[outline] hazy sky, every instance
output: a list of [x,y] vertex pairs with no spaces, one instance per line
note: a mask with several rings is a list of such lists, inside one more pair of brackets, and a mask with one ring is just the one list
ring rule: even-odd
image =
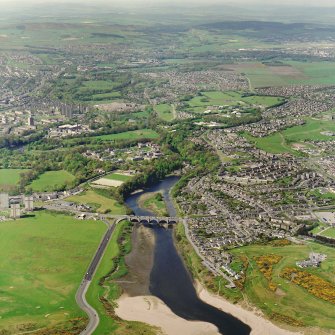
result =
[[[210,3],[217,4],[227,4],[231,5],[238,4],[254,4],[254,3],[266,5],[275,5],[308,6],[328,6],[335,7],[335,0],[268,0],[203,0],[111,0],[107,1],[110,5],[118,3],[123,4],[138,4],[142,3],[159,4],[173,3],[180,4],[189,4],[196,5],[201,4],[206,5]],[[0,0],[0,4],[7,4],[16,5],[21,3],[26,5],[36,3],[46,3],[50,2],[57,3],[67,3],[71,2],[86,3],[90,3],[95,4],[104,1],[102,0],[36,0]]]

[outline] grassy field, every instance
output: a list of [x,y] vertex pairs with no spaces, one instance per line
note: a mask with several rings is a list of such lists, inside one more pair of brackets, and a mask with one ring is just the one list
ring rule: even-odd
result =
[[[295,267],[296,261],[307,259],[311,251],[323,253],[327,255],[327,260],[323,262],[320,268],[311,268],[305,270],[335,284],[335,279],[334,275],[335,267],[335,249],[314,243],[309,243],[305,245],[290,245],[282,247],[277,247],[270,245],[254,245],[233,249],[232,252],[236,257],[242,256],[247,258],[249,263],[244,291],[251,303],[255,305],[262,310],[270,317],[275,315],[274,319],[278,319],[278,316],[291,318],[300,322],[307,326],[313,326],[332,329],[335,329],[335,321],[333,314],[335,306],[330,303],[315,297],[302,288],[280,277],[281,271],[287,267]],[[266,279],[260,272],[254,258],[266,255],[277,255],[282,257],[278,264],[274,265],[271,277],[272,281],[278,288],[276,291],[270,290]]]
[[319,235],[323,236],[335,239],[335,228],[330,228],[326,230]]
[[[87,300],[98,312],[100,319],[100,323],[94,334],[97,335],[108,335],[112,334],[121,335],[137,335],[139,334],[152,335],[156,334],[152,327],[139,322],[130,322],[117,319],[114,314],[115,300],[121,295],[121,289],[113,280],[123,277],[127,272],[127,268],[124,260],[124,256],[131,251],[130,228],[129,222],[123,221],[116,228],[97,271],[93,279],[86,296]],[[102,287],[101,283],[102,278],[106,278]],[[122,236],[123,243],[118,242]],[[101,300],[101,299],[104,299],[104,305]]]
[[202,92],[201,95],[195,97],[188,101],[188,105],[187,110],[201,113],[205,111],[207,107],[214,106],[231,106],[252,107],[253,105],[258,106],[269,107],[278,104],[283,101],[282,98],[277,97],[261,96],[243,96],[242,92],[232,91],[223,92],[219,91],[211,91],[207,92]]
[[255,62],[249,63],[242,63],[233,65],[228,67],[246,75],[250,81],[252,88],[275,86],[300,85],[298,84],[313,85],[322,84],[331,85],[335,84],[335,63],[327,61],[313,62],[307,62],[289,61],[284,63],[280,66],[273,66]]
[[67,198],[66,200],[72,202],[89,205],[96,209],[100,213],[104,213],[109,212],[113,214],[121,215],[126,214],[126,208],[115,200],[104,196],[99,194],[94,190],[88,190],[83,193],[73,196]]
[[151,211],[155,213],[156,215],[161,216],[168,216],[166,205],[163,198],[161,193],[160,192],[156,192],[154,193],[147,193],[144,195],[140,197],[139,202],[140,207]]
[[131,179],[133,177],[131,176],[120,173],[113,173],[105,176],[103,177],[109,179],[114,180],[121,181],[125,182]]
[[148,129],[143,129],[139,130],[129,131],[126,132],[114,134],[104,135],[94,137],[96,138],[105,141],[129,140],[150,139],[155,139],[159,137],[158,132],[157,134],[154,130]]
[[0,189],[5,190],[7,190],[18,184],[20,180],[20,174],[25,172],[29,170],[19,169],[0,169]]
[[297,152],[296,150],[292,149],[291,144],[296,143],[307,141],[330,141],[334,139],[334,137],[325,135],[320,133],[326,131],[335,132],[335,122],[320,120],[312,119],[308,119],[304,125],[292,127],[285,130],[265,137],[259,138],[254,137],[246,135],[247,138],[256,144],[257,147],[268,152],[275,153],[284,153],[286,152],[296,154]]
[[267,152],[278,154],[286,153],[290,153],[294,155],[298,155],[298,152],[292,149],[290,145],[287,144],[285,138],[281,132],[264,137],[259,137],[261,138],[251,136],[247,134],[243,134],[249,141],[255,143],[256,147]]
[[174,118],[172,107],[171,105],[165,104],[159,104],[155,106],[154,109],[157,113],[160,118],[165,121],[172,121]]
[[61,189],[65,186],[74,181],[75,177],[71,174],[64,170],[61,170],[57,171],[48,171],[44,173],[41,175],[29,185],[28,184],[28,188],[30,188],[34,191],[37,192],[52,191],[56,190]]
[[0,329],[10,329],[12,333],[16,334],[24,330],[31,330],[43,327],[50,327],[78,317],[86,316],[77,306],[75,300],[75,293],[106,228],[101,221],[79,221],[69,216],[49,213],[43,211],[22,219],[1,223],[0,230],[1,265],[0,284],[1,295],[0,304]]

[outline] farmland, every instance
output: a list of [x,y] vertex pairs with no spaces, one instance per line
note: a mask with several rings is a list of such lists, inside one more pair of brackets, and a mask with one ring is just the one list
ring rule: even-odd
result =
[[325,61],[313,62],[283,61],[281,65],[270,65],[256,62],[242,63],[226,66],[240,73],[244,73],[247,76],[251,83],[252,88],[275,86],[297,85],[302,84],[314,85],[321,84],[334,84],[335,78],[334,63]]
[[92,207],[100,213],[107,213],[118,214],[123,215],[121,214],[126,214],[126,208],[122,205],[118,203],[115,199],[109,198],[98,193],[98,191],[90,189],[81,194],[69,197],[65,200],[76,203],[88,205]]
[[17,333],[25,329],[33,330],[43,327],[53,327],[61,323],[68,322],[72,319],[85,316],[76,304],[75,299],[75,293],[105,230],[105,225],[99,221],[87,221],[81,222],[69,216],[59,215],[46,212],[36,212],[35,214],[19,220],[2,223],[0,227],[0,240],[2,260],[0,282],[1,295],[0,308],[1,319],[0,326],[2,330],[9,329],[11,333]]
[[[249,263],[245,282],[244,291],[250,301],[265,312],[271,318],[284,321],[287,316],[288,323],[295,322],[309,326],[318,326],[328,328],[335,328],[335,323],[332,314],[334,307],[331,303],[319,299],[300,287],[280,277],[284,268],[291,267],[296,267],[295,262],[301,260],[306,259],[311,251],[323,253],[327,255],[327,260],[323,262],[320,268],[306,269],[310,273],[327,281],[334,284],[334,276],[333,278],[335,254],[334,249],[314,243],[310,243],[303,245],[290,245],[284,246],[262,245],[253,245],[235,249],[231,252],[237,257],[247,257]],[[272,272],[269,278],[262,275],[259,268],[256,263],[256,258],[263,257],[266,255],[280,259],[278,263],[272,266]],[[268,287],[267,282],[271,281],[271,287]]]
[[60,190],[65,188],[74,181],[75,177],[66,171],[64,170],[60,170],[58,171],[49,171],[45,172],[41,175],[29,185],[28,184],[28,188],[30,188],[35,192],[42,192],[49,191]]

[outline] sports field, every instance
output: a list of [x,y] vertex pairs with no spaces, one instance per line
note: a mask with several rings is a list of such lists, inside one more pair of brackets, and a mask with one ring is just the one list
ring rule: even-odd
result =
[[115,134],[103,135],[94,137],[94,138],[99,139],[103,141],[107,141],[128,140],[149,139],[155,139],[159,137],[158,133],[153,130],[149,129],[140,129],[142,130],[137,130],[124,132]]
[[[327,255],[327,260],[322,263],[320,268],[308,268],[304,270],[335,285],[335,279],[334,275],[335,267],[335,252],[334,248],[328,247],[315,243],[308,242],[306,245],[298,245],[294,244],[285,246],[261,245],[254,245],[233,249],[232,252],[236,257],[243,257],[248,261],[248,266],[244,291],[250,301],[263,311],[269,316],[280,322],[280,319],[292,322],[297,321],[307,326],[312,326],[335,329],[335,321],[334,316],[335,305],[316,297],[301,287],[279,276],[284,268],[291,267],[296,268],[296,261],[307,259],[310,252],[319,252]],[[273,270],[270,274],[271,281],[278,289],[270,290],[269,283],[265,277],[260,271],[259,267],[256,263],[255,258],[261,256],[278,256],[282,257],[277,264],[273,265]]]
[[9,334],[53,326],[76,318],[85,316],[77,306],[75,300],[75,293],[106,228],[101,221],[79,221],[72,217],[43,211],[22,219],[1,223],[0,228],[1,269],[0,278],[1,297],[0,302],[0,330],[10,329]]
[[74,202],[80,204],[90,205],[99,212],[102,213],[111,212],[109,213],[120,215],[126,214],[126,208],[122,205],[118,203],[115,199],[109,198],[99,194],[93,190],[88,190],[83,193],[66,198],[67,201]]
[[25,172],[29,170],[21,169],[0,169],[0,189],[7,190],[14,186],[18,184],[20,180],[20,174]]
[[65,187],[69,184],[74,181],[75,177],[71,174],[64,170],[60,170],[58,171],[49,171],[45,172],[41,175],[29,185],[27,186],[30,188],[34,191],[37,192],[42,192],[59,190]]
[[287,152],[295,154],[297,151],[291,148],[291,144],[296,143],[307,141],[329,141],[334,140],[335,136],[329,136],[324,134],[324,132],[335,132],[335,122],[313,119],[308,119],[305,125],[292,127],[285,130],[265,137],[259,138],[254,137],[250,136],[246,136],[247,138],[255,143],[257,147],[268,152],[275,153],[283,153]]
[[133,177],[127,174],[123,174],[122,172],[115,172],[117,173],[113,173],[105,176],[105,178],[109,179],[114,180],[125,182],[131,179]]

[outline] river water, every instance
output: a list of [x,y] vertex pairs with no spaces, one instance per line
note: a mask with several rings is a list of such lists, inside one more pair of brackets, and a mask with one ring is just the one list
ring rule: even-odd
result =
[[[154,252],[154,261],[150,276],[150,285],[149,287],[151,294],[159,298],[177,315],[187,320],[194,320],[208,322],[213,324],[218,328],[220,333],[226,335],[246,335],[251,333],[250,327],[238,319],[200,300],[193,285],[193,281],[191,277],[175,247],[172,231],[157,227],[152,229],[154,229],[156,242]],[[138,206],[138,200],[141,195],[148,192],[155,192],[159,191],[163,193],[168,210],[170,216],[176,216],[176,211],[169,194],[171,187],[178,181],[178,177],[171,176],[151,187],[143,191],[130,196],[125,203],[134,211],[135,215],[148,216],[155,215],[151,212],[143,209]]]

